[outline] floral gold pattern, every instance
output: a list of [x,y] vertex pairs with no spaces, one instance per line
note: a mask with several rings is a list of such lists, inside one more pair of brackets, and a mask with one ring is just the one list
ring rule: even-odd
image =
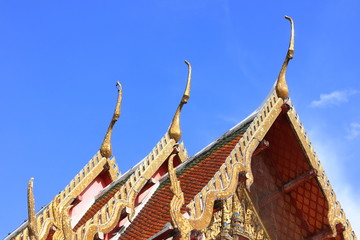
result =
[[244,184],[239,184],[237,190],[232,197],[222,200],[222,208],[218,211],[214,213],[211,225],[203,231],[207,240],[212,240],[221,239],[234,240],[239,239],[240,236],[253,240],[262,239],[269,240],[270,238],[256,211],[246,190]]

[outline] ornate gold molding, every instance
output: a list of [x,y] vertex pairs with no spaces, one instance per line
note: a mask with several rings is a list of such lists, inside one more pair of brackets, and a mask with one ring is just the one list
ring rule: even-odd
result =
[[60,202],[59,200],[59,196],[56,196],[53,201],[53,207],[52,207],[54,219],[54,225],[56,229],[52,239],[55,240],[74,240],[75,238],[75,232],[72,230],[71,225],[71,220],[69,216],[69,211],[71,207],[71,201],[72,203],[74,199],[75,198],[70,195]]
[[187,83],[183,96],[177,109],[174,116],[171,124],[168,131],[170,138],[174,139],[177,142],[181,139],[182,135],[180,125],[180,116],[181,110],[184,104],[186,104],[188,100],[190,97],[190,93],[191,79],[192,71],[191,64],[187,61],[185,59],[185,62],[188,66],[188,76]]
[[286,81],[286,72],[289,61],[293,58],[294,50],[294,23],[291,17],[285,16],[285,18],[289,20],[291,24],[291,32],[289,46],[286,57],[283,64],[278,77],[275,88],[276,90],[277,95],[284,100],[288,98],[289,92],[288,87]]
[[331,238],[337,236],[336,224],[342,224],[345,229],[343,233],[345,239],[356,240],[357,238],[352,228],[350,223],[347,219],[345,213],[341,207],[340,202],[336,200],[336,195],[334,191],[318,158],[309,139],[307,134],[293,105],[289,102],[291,106],[290,110],[287,113],[288,118],[296,134],[305,153],[308,158],[311,165],[317,172],[317,176],[316,177],[321,187],[329,205],[328,219],[332,232]]
[[203,232],[208,240],[224,239],[229,240],[238,239],[240,236],[245,237],[251,240],[255,240],[259,239],[270,240],[270,238],[246,190],[244,185],[240,184],[234,194],[229,198],[222,200],[222,208],[218,211],[214,213],[210,226],[206,228]]
[[29,179],[27,195],[28,199],[28,217],[29,225],[28,223],[29,234],[30,240],[39,240],[39,236],[38,235],[36,219],[35,210],[35,204],[33,192],[33,178]]
[[113,128],[116,122],[119,118],[120,117],[120,113],[122,97],[122,87],[119,81],[117,81],[116,85],[118,88],[118,97],[116,107],[111,121],[108,128],[107,132],[105,136],[102,144],[100,148],[100,152],[103,157],[109,158],[112,156],[111,137]]
[[[140,163],[135,171],[112,198],[90,219],[81,227],[76,231],[77,239],[81,239],[92,240],[96,233],[102,232],[105,233],[110,231],[115,228],[119,221],[122,213],[125,208],[128,213],[128,219],[132,220],[134,216],[135,204],[135,200],[141,190],[159,168],[171,154],[174,150],[175,140],[170,138],[168,134],[166,134],[159,142],[148,156]],[[177,145],[178,151],[182,153],[179,157],[187,158],[187,153],[184,147],[183,143]]]
[[176,155],[175,153],[170,156],[170,157],[168,161],[168,173],[170,178],[171,184],[170,190],[172,191],[174,195],[171,201],[170,206],[170,213],[172,221],[174,227],[179,229],[181,235],[181,239],[189,239],[190,235],[190,231],[193,229],[191,225],[185,217],[181,214],[180,210],[184,203],[184,195],[181,189],[180,183],[177,179],[176,175],[176,171],[173,166],[173,160]]
[[[204,229],[205,227],[209,225],[213,211],[213,206],[208,205],[207,207],[203,209],[202,215],[196,219],[189,219],[184,216],[183,215],[180,210],[184,203],[184,195],[181,189],[180,183],[181,182],[177,180],[175,167],[174,169],[173,164],[173,160],[177,153],[173,153],[170,157],[168,161],[168,171],[171,184],[170,188],[174,195],[170,203],[170,213],[172,221],[174,227],[179,229],[181,235],[181,239],[189,239],[191,230],[195,229],[200,230]],[[215,192],[208,192],[204,198],[208,199],[208,201],[215,201]]]

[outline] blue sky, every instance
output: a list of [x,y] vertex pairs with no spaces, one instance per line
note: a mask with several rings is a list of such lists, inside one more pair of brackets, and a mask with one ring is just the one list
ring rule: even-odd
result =
[[183,59],[190,61],[193,67],[193,81],[190,100],[183,110],[181,121],[185,145],[192,156],[244,118],[260,105],[273,85],[286,53],[289,37],[289,24],[284,15],[293,17],[295,24],[295,55],[289,66],[287,78],[291,97],[348,217],[357,233],[360,234],[360,190],[358,186],[360,126],[360,61],[358,56],[360,52],[360,2],[356,0],[340,1],[149,1],[126,2],[112,1],[0,1],[0,108],[1,112],[0,141],[2,157],[0,211],[6,221],[1,223],[0,236],[4,237],[27,218],[26,189],[29,178],[35,177],[34,190],[37,209],[51,201],[56,194],[61,191],[98,150],[112,115],[117,95],[115,83],[118,79],[123,84],[123,100],[121,117],[114,129],[112,150],[123,173],[147,154],[167,130],[185,85],[187,72]]

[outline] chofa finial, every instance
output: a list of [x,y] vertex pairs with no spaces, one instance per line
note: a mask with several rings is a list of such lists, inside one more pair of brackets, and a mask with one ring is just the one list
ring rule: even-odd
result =
[[180,127],[180,113],[184,103],[185,105],[190,97],[190,93],[191,77],[192,71],[191,64],[187,61],[185,59],[185,62],[188,66],[188,76],[187,83],[183,96],[179,105],[176,111],[169,129],[168,131],[170,138],[175,140],[177,142],[181,139],[182,135]]
[[33,192],[33,178],[30,178],[29,182],[28,183],[27,195],[28,207],[28,215],[29,225],[28,223],[29,236],[31,240],[38,240],[39,238],[37,228],[36,218],[35,211],[35,204]]
[[289,92],[288,87],[286,81],[286,72],[289,61],[293,58],[294,50],[294,23],[291,17],[285,16],[285,18],[289,20],[291,24],[291,31],[289,47],[287,53],[286,57],[281,69],[276,83],[276,87],[275,87],[277,95],[284,100],[289,97]]
[[100,152],[103,157],[110,158],[112,155],[111,138],[112,130],[116,122],[119,118],[120,116],[120,112],[122,97],[122,87],[119,81],[117,81],[116,86],[118,89],[118,97],[116,106],[112,119],[110,123],[106,134],[102,144],[100,148]]

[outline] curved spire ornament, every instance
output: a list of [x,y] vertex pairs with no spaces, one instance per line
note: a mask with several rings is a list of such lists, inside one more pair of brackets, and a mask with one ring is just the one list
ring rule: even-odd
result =
[[289,94],[288,85],[287,87],[286,78],[286,72],[289,61],[293,58],[294,50],[294,23],[291,17],[285,16],[285,18],[289,20],[291,24],[291,31],[289,47],[287,53],[287,54],[281,69],[275,87],[277,95],[284,100],[288,98]]
[[122,97],[122,87],[119,81],[117,81],[116,86],[118,89],[118,95],[116,107],[111,121],[109,125],[108,129],[101,146],[100,148],[100,152],[103,157],[109,158],[112,156],[111,137],[113,128],[116,122],[119,118],[120,117],[120,113]]
[[36,217],[35,210],[35,202],[33,192],[33,182],[34,178],[30,178],[29,182],[28,183],[27,195],[28,207],[28,217],[29,225],[28,223],[29,234],[30,240],[39,240],[39,235],[37,229]]
[[190,91],[191,81],[192,69],[191,64],[187,61],[185,60],[186,65],[187,63],[188,69],[188,77],[186,87],[183,96],[179,105],[172,120],[172,122],[170,126],[168,131],[170,138],[175,140],[177,142],[181,139],[182,135],[180,127],[180,115],[183,105],[187,103],[189,98],[190,98]]

